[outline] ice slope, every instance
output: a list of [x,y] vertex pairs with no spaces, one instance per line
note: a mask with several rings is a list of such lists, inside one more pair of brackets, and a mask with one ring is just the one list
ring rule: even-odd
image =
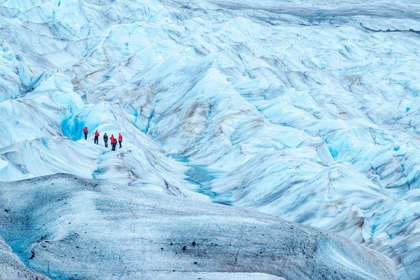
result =
[[[419,123],[419,4],[415,1],[278,1],[146,1],[0,0],[0,7],[0,155],[0,180],[7,181],[63,172],[79,176],[129,184],[172,194],[197,197],[190,190],[205,193],[217,202],[255,209],[335,232],[384,253],[396,262],[400,279],[420,278],[418,242],[420,154]],[[124,148],[114,153],[81,140],[81,129],[84,125],[110,133],[122,131],[125,138]]]
[[97,180],[77,178],[73,175],[56,174],[17,182],[5,183],[0,192],[1,201],[0,207],[7,210],[0,213],[0,233],[28,266],[54,279],[265,279],[348,279],[396,279],[395,265],[391,260],[376,252],[358,245],[341,237],[313,228],[304,227],[269,215],[191,199],[174,197],[154,192],[146,192],[137,187],[121,185]]
[[[57,71],[50,75],[41,74],[43,81],[39,85],[27,92],[21,92],[22,96],[5,100],[0,104],[1,126],[0,152],[1,156],[0,167],[0,177],[2,181],[14,180],[64,172],[89,177],[136,185],[180,195],[200,196],[189,191],[187,187],[194,189],[189,183],[183,180],[186,168],[163,154],[162,150],[132,124],[124,111],[113,109],[107,102],[85,105],[81,97],[74,92],[70,79]],[[99,129],[102,138],[102,131],[106,130],[110,137],[113,133],[116,137],[120,131],[123,135],[129,135],[129,139],[122,149],[110,154],[110,148],[104,149],[102,141],[100,148],[93,145],[93,130]],[[83,126],[89,126],[91,130],[88,141],[81,140]],[[16,69],[20,70],[20,64],[13,59],[17,64]],[[9,72],[13,77],[13,67]],[[187,188],[181,191],[183,187]]]
[[49,278],[27,268],[21,261],[13,252],[11,248],[4,242],[3,238],[0,237],[0,279],[15,280],[29,279],[34,280],[38,279],[39,280],[48,280]]

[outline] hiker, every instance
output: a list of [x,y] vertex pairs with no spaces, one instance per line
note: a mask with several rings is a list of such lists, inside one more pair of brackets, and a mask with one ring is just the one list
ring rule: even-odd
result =
[[98,130],[96,130],[94,139],[94,143],[97,144],[98,144],[99,140],[98,142],[99,137],[99,133]]
[[117,142],[116,138],[114,138],[111,140],[112,150],[115,151],[116,149]]
[[122,140],[122,136],[120,132],[119,134],[118,140],[119,144],[119,148],[122,148],[122,144],[121,146]]
[[117,140],[118,139],[114,138],[114,152],[116,150]]
[[85,128],[84,126],[83,133],[84,131],[85,140],[87,140],[88,129],[87,125]]
[[105,143],[105,147],[108,147],[108,136],[106,132],[103,137],[104,143]]
[[113,133],[110,139],[111,141],[112,151],[115,151],[116,146],[117,142],[116,138],[113,136]]

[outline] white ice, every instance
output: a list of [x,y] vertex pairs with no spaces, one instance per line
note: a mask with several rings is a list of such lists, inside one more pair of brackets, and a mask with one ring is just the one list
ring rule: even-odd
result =
[[[420,194],[420,97],[419,60],[420,5],[415,0],[395,1],[270,1],[170,1],[0,0],[0,181],[12,181],[59,173],[66,173],[199,200],[207,200],[260,211],[337,233],[386,255],[396,262],[399,279],[420,279]],[[93,144],[93,133],[96,129],[108,135],[122,133],[124,137],[123,148],[114,152]],[[81,130],[87,124],[90,130],[89,139],[84,141]]]
[[395,266],[391,260],[380,254],[336,235],[313,228],[309,228],[265,214],[186,198],[180,198],[154,192],[146,192],[135,186],[129,186],[89,179],[83,179],[70,175],[57,174],[52,176],[40,177],[18,182],[6,183],[0,192],[2,208],[8,211],[0,211],[0,233],[24,262],[30,267],[55,279],[170,279],[174,280],[207,279],[218,280],[253,279],[269,280],[282,279],[396,279]]

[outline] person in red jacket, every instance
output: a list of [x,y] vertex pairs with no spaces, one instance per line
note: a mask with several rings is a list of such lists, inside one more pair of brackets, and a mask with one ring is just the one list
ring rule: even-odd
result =
[[119,142],[119,148],[122,148],[122,144],[121,146],[122,142],[122,136],[120,132],[119,134],[118,140]]
[[84,126],[83,133],[84,131],[85,140],[87,140],[88,129],[87,125],[85,128]]
[[94,143],[97,144],[98,144],[99,140],[98,142],[99,138],[99,134],[98,130],[96,130],[94,139]]
[[110,139],[111,141],[112,150],[115,151],[116,146],[117,142],[117,141],[113,134],[112,134]]

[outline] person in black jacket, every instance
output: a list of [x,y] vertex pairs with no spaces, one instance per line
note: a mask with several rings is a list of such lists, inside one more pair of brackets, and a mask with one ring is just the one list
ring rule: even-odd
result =
[[104,143],[105,143],[105,147],[108,147],[108,135],[105,133],[103,137]]

